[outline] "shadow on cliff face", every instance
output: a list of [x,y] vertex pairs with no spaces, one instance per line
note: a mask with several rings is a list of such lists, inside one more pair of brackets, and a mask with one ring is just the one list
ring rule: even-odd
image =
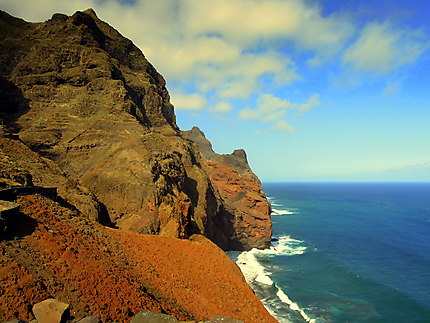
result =
[[2,227],[0,233],[0,241],[5,240],[15,240],[32,234],[35,230],[37,226],[37,221],[25,214],[20,212],[17,212],[2,221]]
[[186,177],[182,186],[183,190],[190,199],[191,199],[192,205],[195,208],[197,206],[199,198],[199,194],[197,188],[197,181],[189,177]]
[[192,205],[193,212],[189,212],[189,216],[187,225],[186,230],[188,236],[192,236],[194,234],[199,234],[200,232],[195,220],[192,215],[197,207],[199,199],[199,193],[197,189],[197,181],[189,177],[186,177],[182,186],[182,188],[185,194],[190,198]]
[[30,108],[27,100],[24,96],[21,90],[13,83],[9,81],[2,76],[0,76],[0,118],[2,123],[8,126],[9,130],[13,132],[18,132],[21,128],[14,122],[22,115],[28,112]]
[[109,227],[118,229],[118,228],[112,221],[109,214],[107,207],[101,202],[97,200],[99,212],[98,213],[98,222],[103,225]]

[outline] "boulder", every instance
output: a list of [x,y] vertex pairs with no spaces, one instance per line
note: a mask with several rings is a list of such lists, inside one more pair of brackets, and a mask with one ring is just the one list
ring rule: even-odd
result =
[[219,316],[209,319],[211,320],[203,321],[206,323],[244,323],[244,321],[230,318],[223,316]]
[[131,323],[174,323],[179,322],[175,317],[170,315],[152,312],[147,310],[143,311],[141,311],[137,313],[135,317],[129,322]]
[[55,299],[50,298],[38,303],[33,306],[33,313],[39,323],[61,323],[66,321],[69,315],[69,305],[61,302]]
[[80,323],[99,323],[100,321],[101,320],[97,317],[93,316],[87,316],[77,322]]

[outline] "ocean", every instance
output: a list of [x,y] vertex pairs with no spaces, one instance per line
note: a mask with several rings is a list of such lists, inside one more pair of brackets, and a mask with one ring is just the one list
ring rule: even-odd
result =
[[273,236],[279,241],[274,241],[272,249],[243,252],[229,252],[230,257],[237,262],[249,283],[268,310],[281,322],[430,322],[430,183],[264,183],[263,188],[272,204]]

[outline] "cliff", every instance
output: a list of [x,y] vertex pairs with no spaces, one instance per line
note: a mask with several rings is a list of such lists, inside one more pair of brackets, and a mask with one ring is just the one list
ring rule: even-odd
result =
[[[8,130],[19,135],[19,139],[42,160],[29,162],[16,155],[18,163],[25,164],[41,184],[57,186],[62,197],[89,218],[133,232],[181,238],[187,238],[194,234],[202,234],[224,249],[247,249],[267,246],[267,238],[270,234],[270,217],[265,217],[267,221],[262,230],[268,229],[264,237],[239,238],[235,221],[236,214],[227,200],[221,197],[223,189],[217,188],[218,181],[211,179],[198,148],[179,131],[164,80],[134,44],[98,18],[92,9],[69,16],[55,13],[47,22],[31,24],[2,12],[0,16],[0,49],[1,117]],[[44,174],[43,167],[48,167],[56,174],[51,176]]]
[[194,127],[188,131],[182,131],[185,135],[197,144],[202,155],[206,162],[202,165],[210,177],[211,181],[218,190],[221,196],[226,203],[227,210],[233,215],[234,240],[232,238],[232,244],[234,249],[239,249],[244,245],[252,245],[259,248],[264,248],[270,245],[272,228],[270,217],[271,207],[262,189],[261,184],[258,178],[252,171],[248,163],[246,154],[243,149],[234,150],[233,154],[225,154],[221,155],[214,152],[211,144],[202,131],[198,127]]
[[[136,46],[99,18],[91,9],[69,16],[55,13],[50,20],[42,23],[29,23],[0,11],[0,200],[8,200],[0,205],[0,322],[16,318],[28,321],[34,317],[30,310],[34,304],[51,297],[69,304],[74,320],[93,314],[105,321],[127,322],[142,309],[171,314],[181,320],[200,320],[222,315],[250,322],[275,322],[246,283],[239,269],[216,245],[224,249],[244,249],[267,246],[271,223],[267,215],[263,222],[252,203],[238,211],[237,205],[257,198],[227,198],[226,192],[241,185],[242,190],[252,192],[258,181],[219,161],[215,163],[202,157],[197,145],[179,131],[164,80]],[[239,224],[247,217],[254,219],[252,232]],[[227,183],[218,167],[229,173]],[[243,161],[243,152],[235,156]]]

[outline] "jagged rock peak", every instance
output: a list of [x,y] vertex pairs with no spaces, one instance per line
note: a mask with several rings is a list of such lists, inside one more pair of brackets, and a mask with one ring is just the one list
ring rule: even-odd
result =
[[217,157],[217,155],[214,151],[211,143],[205,136],[204,132],[199,128],[195,126],[190,130],[186,131],[182,131],[182,133],[186,135],[186,136],[197,144],[202,155],[205,159],[209,160],[213,159]]
[[234,150],[232,154],[219,154],[213,151],[212,145],[210,141],[206,138],[204,132],[200,129],[195,126],[190,130],[181,132],[197,144],[203,157],[207,160],[209,160],[228,165],[236,171],[241,175],[251,179],[259,184],[260,184],[260,181],[256,175],[252,171],[248,163],[247,157],[246,153],[244,149],[238,149]]
[[237,149],[233,151],[232,155],[233,155],[244,160],[247,164],[248,163],[247,158],[247,157],[246,153],[244,149]]
[[199,127],[195,126],[193,126],[191,130],[190,131],[190,132],[195,134],[198,135],[202,136],[202,137],[206,138],[204,133]]
[[96,18],[98,18],[96,12],[91,8],[89,8],[84,11],[83,12],[92,16]]

